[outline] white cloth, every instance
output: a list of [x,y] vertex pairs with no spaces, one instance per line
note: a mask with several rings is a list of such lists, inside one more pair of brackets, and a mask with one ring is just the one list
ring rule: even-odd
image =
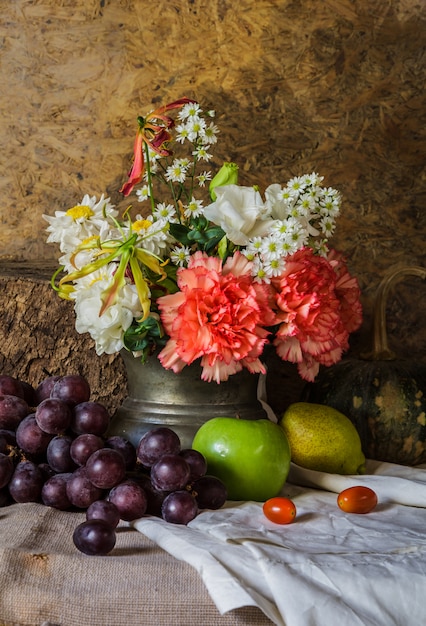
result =
[[[364,476],[340,476],[308,471],[294,465],[281,494],[292,498],[297,508],[297,519],[290,525],[280,526],[268,521],[263,514],[261,502],[229,502],[219,511],[203,511],[187,526],[174,525],[150,516],[133,522],[135,527],[171,554],[196,568],[221,614],[241,606],[256,605],[276,624],[282,626],[402,626],[419,626],[426,623],[426,470],[370,461],[367,465],[368,474]],[[377,493],[379,502],[375,510],[365,515],[343,513],[337,506],[336,494],[346,487],[357,484],[371,486]]]

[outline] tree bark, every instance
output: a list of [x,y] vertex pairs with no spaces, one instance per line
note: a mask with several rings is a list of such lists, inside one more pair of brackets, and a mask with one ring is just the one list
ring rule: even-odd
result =
[[36,387],[44,378],[54,375],[79,374],[85,376],[90,385],[92,394],[91,399],[102,403],[112,413],[121,403],[127,393],[127,382],[125,369],[120,355],[107,355],[97,356],[93,341],[89,335],[79,335],[75,329],[75,316],[72,303],[59,298],[49,282],[55,268],[39,264],[20,262],[0,263],[0,290],[1,294],[0,315],[0,373],[11,375]]

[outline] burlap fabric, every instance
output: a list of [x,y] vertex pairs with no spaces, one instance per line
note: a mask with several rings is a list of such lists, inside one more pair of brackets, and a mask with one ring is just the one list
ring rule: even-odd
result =
[[257,608],[245,607],[221,616],[207,592],[198,574],[191,566],[170,556],[140,533],[124,524],[119,525],[115,549],[107,557],[89,557],[78,552],[72,543],[72,533],[77,524],[85,519],[84,513],[60,512],[41,504],[16,504],[0,509],[0,626],[232,626],[269,626],[273,623]]

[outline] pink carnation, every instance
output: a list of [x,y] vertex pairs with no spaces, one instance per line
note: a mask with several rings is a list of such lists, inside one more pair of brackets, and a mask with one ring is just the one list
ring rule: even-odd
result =
[[273,342],[281,358],[298,364],[298,371],[302,378],[313,382],[321,364],[328,366],[340,360],[343,352],[349,348],[348,335],[360,326],[362,319],[361,305],[359,300],[360,292],[356,279],[350,276],[342,256],[332,251],[327,259],[314,254],[311,248],[304,248],[287,258],[284,273],[271,281],[276,293],[275,298],[279,327]]
[[238,251],[223,264],[219,258],[196,252],[191,258],[187,268],[180,268],[176,276],[180,291],[157,299],[162,322],[170,338],[158,357],[164,367],[178,373],[187,365],[201,357],[202,380],[221,382],[244,367],[253,373],[266,372],[260,358],[269,333],[265,327],[275,323],[275,316],[269,304],[269,291],[267,286],[254,282],[251,275],[251,263]]

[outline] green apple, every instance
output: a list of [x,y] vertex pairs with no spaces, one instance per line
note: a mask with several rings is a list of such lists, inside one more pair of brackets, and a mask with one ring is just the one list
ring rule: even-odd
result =
[[283,487],[289,473],[291,456],[288,440],[282,428],[268,419],[254,420],[247,420],[229,417],[216,417],[204,423],[194,437],[192,448],[202,453],[207,461],[207,471],[221,480],[226,486],[229,500],[249,500],[262,502],[277,495]]

